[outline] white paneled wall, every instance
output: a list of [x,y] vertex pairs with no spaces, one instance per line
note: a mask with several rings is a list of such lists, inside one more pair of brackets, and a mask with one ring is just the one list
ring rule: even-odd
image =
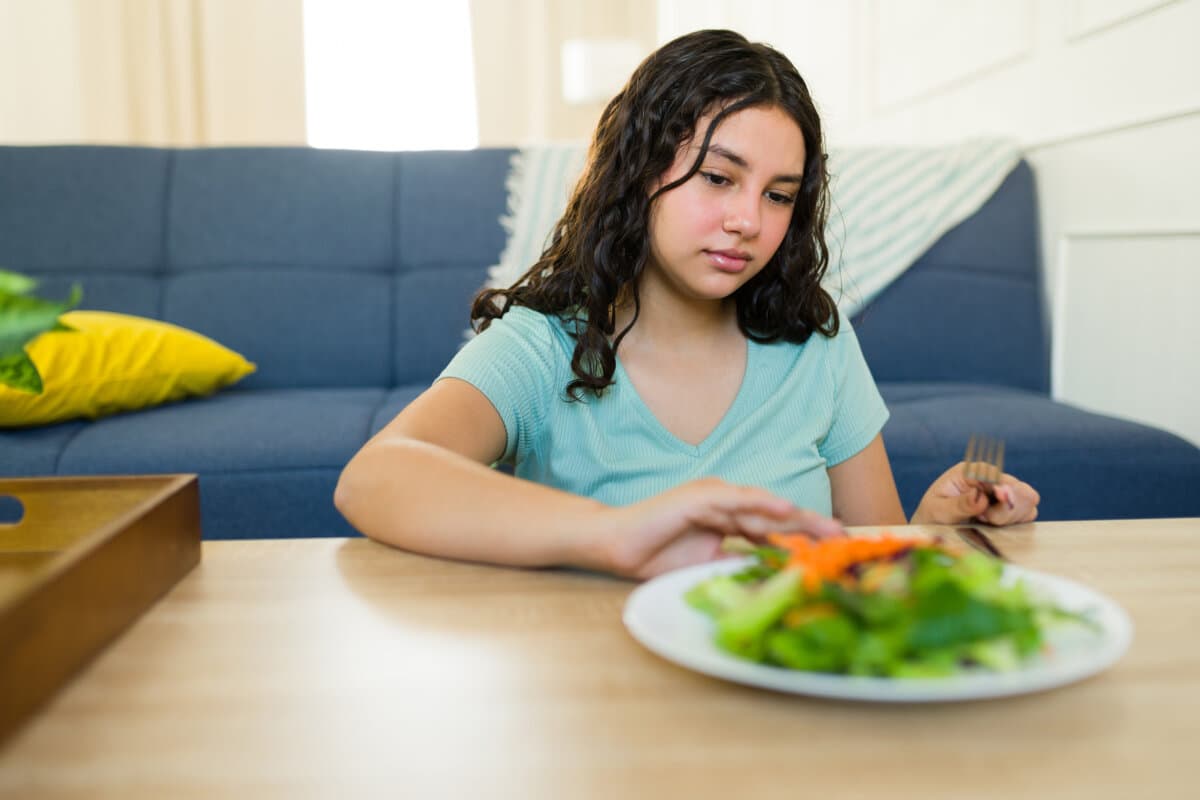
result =
[[[1009,135],[1029,145],[1072,139],[1123,126],[1153,121],[1200,109],[1200,11],[1197,0],[1179,0],[1084,32],[1070,3],[1057,0],[976,0],[970,7],[991,6],[986,25],[965,25],[954,15],[947,33],[919,35],[920,28],[940,29],[939,8],[958,8],[958,3],[930,4],[929,15],[916,20],[914,0],[858,0],[874,27],[877,56],[856,90],[867,95],[867,112],[846,132],[851,140],[932,142],[952,140],[979,133]],[[905,59],[919,66],[908,66],[906,84],[891,75]],[[902,28],[883,26],[885,15],[906,19]],[[959,37],[959,44],[952,46],[945,40]]]
[[1200,400],[1195,392],[1198,369],[1196,351],[1200,336],[1200,317],[1193,302],[1164,302],[1179,287],[1195,286],[1200,256],[1200,232],[1132,229],[1120,231],[1066,231],[1059,242],[1060,261],[1055,360],[1059,394],[1081,400],[1094,409],[1168,427],[1186,434],[1200,430]]
[[[905,0],[901,2],[879,2],[870,7],[867,35],[876,43],[873,82],[875,106],[880,111],[902,109],[916,101],[973,80],[1029,57],[1034,49],[1033,0],[1007,0],[1003,13],[994,13],[995,0],[960,0],[950,3],[939,0]],[[929,24],[931,19],[940,20],[936,27]]]
[[859,88],[863,84],[858,67],[858,50],[863,46],[856,2],[826,2],[820,0],[659,0],[659,41],[663,42],[688,31],[711,27],[736,29],[752,40],[769,42],[789,56],[810,86],[828,129],[839,129],[861,116]]
[[1057,396],[1088,407],[1164,426],[1200,443],[1200,204],[1200,112],[1138,125],[1031,149],[1030,157],[1038,176],[1042,196],[1043,238],[1053,305],[1054,337],[1052,382]]
[[660,0],[660,40],[704,26],[730,27],[787,52],[807,79],[824,113],[831,143],[838,145],[878,143],[937,144],[980,135],[1012,137],[1023,144],[1039,184],[1047,302],[1055,335],[1052,383],[1055,397],[1093,409],[1159,425],[1200,442],[1200,233],[1200,0],[848,0],[832,3],[815,0]]
[[1072,39],[1084,36],[1126,22],[1139,15],[1174,1],[1175,0],[1069,0],[1067,35]]

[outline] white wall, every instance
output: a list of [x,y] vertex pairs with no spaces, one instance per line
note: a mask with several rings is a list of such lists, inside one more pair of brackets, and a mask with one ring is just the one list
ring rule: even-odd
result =
[[656,31],[655,6],[646,0],[470,0],[473,30],[480,145],[504,146],[525,145],[537,142],[589,140],[606,102],[567,103],[563,96],[561,60],[563,42],[574,38],[611,38],[632,40],[642,45],[647,56],[654,48]]
[[699,27],[730,27],[787,52],[807,79],[824,112],[832,144],[843,145],[874,143],[934,144],[976,135],[1005,135],[1020,141],[1037,175],[1041,203],[1043,258],[1054,337],[1052,388],[1055,397],[1095,410],[1157,424],[1200,442],[1200,189],[1200,0],[845,0],[660,0],[659,41]]

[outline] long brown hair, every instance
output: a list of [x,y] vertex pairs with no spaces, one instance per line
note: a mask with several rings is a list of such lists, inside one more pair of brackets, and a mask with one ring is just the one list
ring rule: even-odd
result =
[[[587,165],[541,257],[511,287],[485,289],[475,297],[470,319],[478,332],[516,305],[559,316],[577,340],[571,364],[575,378],[565,389],[576,399],[586,390],[598,395],[612,382],[617,346],[636,321],[640,305],[636,288],[649,254],[648,212],[654,199],[690,179],[702,165],[713,132],[725,117],[749,107],[778,107],[791,116],[802,130],[806,154],[803,177],[785,238],[767,265],[734,294],[739,328],[747,337],[764,343],[781,339],[802,344],[816,331],[832,337],[840,327],[836,304],[821,285],[829,257],[823,234],[827,213],[828,182],[820,119],[805,83],[789,59],[768,45],[750,42],[731,30],[707,30],[687,34],[668,43],[645,59],[603,112],[588,151]],[[685,175],[651,194],[650,187],[670,169],[680,148],[690,143],[702,116],[717,111],[704,133],[698,158]],[[630,293],[635,307],[632,321],[615,336],[615,303]]]

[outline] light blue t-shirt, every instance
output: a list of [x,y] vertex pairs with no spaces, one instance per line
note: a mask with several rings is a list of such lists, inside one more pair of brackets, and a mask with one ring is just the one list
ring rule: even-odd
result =
[[749,342],[746,372],[736,398],[714,430],[698,445],[687,444],[670,433],[644,404],[618,361],[613,383],[599,399],[587,392],[580,401],[569,401],[564,389],[575,376],[569,367],[575,343],[558,317],[515,306],[462,348],[438,378],[459,378],[478,388],[497,409],[508,434],[503,461],[513,463],[516,476],[616,505],[632,504],[696,478],[715,476],[736,484],[761,486],[799,506],[830,514],[832,509],[827,469],[861,451],[880,431],[888,415],[848,320],[843,319],[838,335],[831,339],[814,333],[805,344]]

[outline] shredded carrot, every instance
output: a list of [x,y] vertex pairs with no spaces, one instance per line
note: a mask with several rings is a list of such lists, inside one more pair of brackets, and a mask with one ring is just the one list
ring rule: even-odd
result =
[[849,567],[855,564],[888,557],[917,546],[928,546],[930,541],[923,538],[900,538],[887,532],[878,537],[841,537],[818,540],[813,540],[803,536],[787,536],[780,534],[769,534],[768,541],[775,546],[788,552],[788,558],[784,568],[802,571],[804,587],[807,591],[816,592],[823,580],[835,580],[841,577]]

